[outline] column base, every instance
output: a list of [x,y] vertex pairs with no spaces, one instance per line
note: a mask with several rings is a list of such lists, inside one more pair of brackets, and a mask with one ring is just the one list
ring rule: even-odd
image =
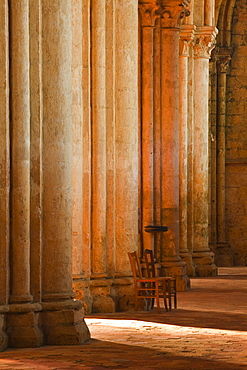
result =
[[218,243],[216,244],[215,255],[215,260],[218,267],[229,267],[233,266],[233,257],[231,252],[231,248],[229,244],[227,243]]
[[167,276],[176,277],[177,285],[177,291],[186,291],[190,289],[190,280],[187,274],[186,269],[186,265],[185,263],[181,261],[173,262],[166,261],[162,261],[161,264],[161,276]]
[[93,300],[90,291],[90,282],[84,278],[82,277],[74,278],[73,276],[73,291],[74,291],[76,295],[76,299],[82,301],[83,306],[85,314],[91,314],[92,312],[92,306]]
[[217,267],[214,262],[214,253],[209,251],[197,251],[192,254],[193,261],[195,268],[195,276],[200,277],[217,276],[218,272]]
[[9,306],[9,311],[7,314],[7,334],[9,339],[8,344],[9,347],[17,348],[38,347],[43,345],[44,341],[43,334],[39,326],[40,313],[41,309],[41,304],[14,304]]
[[[135,310],[135,298],[133,282],[133,278],[131,277],[122,277],[114,279],[113,285],[114,295],[116,303],[116,310],[119,311],[131,311]],[[139,309],[141,310],[146,309],[147,305],[143,298],[143,301],[139,300],[138,304],[140,305]]]
[[76,345],[81,344],[90,339],[90,333],[86,324],[84,320],[84,310],[82,306],[82,302],[75,300],[69,300],[71,301],[59,302],[46,302],[42,303],[43,310],[41,314],[41,318],[42,326],[44,333],[45,340],[45,344],[50,345]]
[[6,327],[6,314],[0,314],[0,352],[4,351],[8,346],[8,337],[5,331]]
[[92,312],[97,313],[102,313],[100,312],[108,313],[112,313],[116,311],[116,307],[114,299],[112,297],[112,283],[113,283],[112,279],[96,279],[90,281],[90,290],[92,297]]
[[182,261],[183,262],[186,264],[186,268],[187,274],[189,277],[194,277],[195,275],[195,268],[192,259],[192,254],[186,251],[187,252],[180,252],[180,254],[179,254]]

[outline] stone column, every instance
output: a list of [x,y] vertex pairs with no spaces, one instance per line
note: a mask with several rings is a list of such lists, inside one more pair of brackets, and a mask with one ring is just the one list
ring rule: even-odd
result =
[[90,31],[89,26],[89,9],[90,4],[80,0],[72,0],[72,94],[73,146],[73,173],[72,177],[73,193],[72,240],[73,238],[72,253],[73,289],[76,293],[76,297],[81,300],[86,308],[87,312],[91,312],[92,303],[89,290],[89,277],[91,272],[90,261],[90,251],[91,247],[90,243],[91,215],[91,199],[90,194],[91,188],[89,180],[91,176],[89,164],[91,165],[90,153],[88,149],[91,145],[89,121],[91,127],[91,119],[89,111],[88,94],[90,87],[88,83],[91,77],[88,68],[89,48],[88,44]]
[[40,304],[31,303],[33,300],[30,287],[30,82],[30,74],[29,9],[29,0],[25,0],[21,2],[17,0],[9,1],[10,23],[10,80],[11,138],[11,178],[12,188],[11,209],[12,213],[11,232],[11,245],[10,254],[11,270],[10,303],[7,319],[7,333],[9,336],[9,346],[14,347],[30,347],[40,346],[43,341],[43,337],[38,325],[39,316],[37,312],[41,310]]
[[[73,100],[74,128],[73,136],[74,150],[74,170],[73,181],[76,186],[73,186],[74,196],[73,205],[74,203],[74,212],[72,225],[73,229],[73,288],[76,292],[78,299],[82,299],[88,314],[92,310],[92,300],[90,292],[91,258],[91,183],[91,174],[92,160],[91,155],[92,151],[91,134],[91,32],[90,28],[91,24],[91,5],[89,1],[73,0],[73,53],[72,57],[73,63],[73,79],[74,97],[77,98]],[[81,179],[78,179],[77,169],[81,174]],[[81,135],[80,139],[77,134]]]
[[[193,170],[194,154],[194,103],[195,99],[194,92],[194,63],[193,50],[191,50],[190,56],[188,60],[188,146],[187,169],[187,174],[188,186],[187,190],[188,194],[187,199],[188,199],[187,208],[187,217],[188,221],[187,228],[187,247],[191,255],[192,254],[194,242],[194,206],[193,183],[193,174],[194,168]],[[192,276],[194,276],[194,265],[193,267]],[[189,20],[186,18],[187,22]]]
[[104,278],[107,276],[106,265],[106,42],[105,38],[106,16],[106,0],[97,0],[92,3],[92,21],[91,25],[92,29],[92,102],[92,170],[92,234],[91,267],[91,278]]
[[115,169],[116,173],[115,180],[116,207],[115,222],[116,237],[115,241],[116,249],[116,268],[114,284],[116,290],[117,296],[123,296],[123,300],[119,303],[121,308],[126,295],[133,294],[129,279],[131,269],[127,253],[136,250],[138,245],[138,77],[137,73],[138,69],[138,18],[137,7],[138,1],[128,0],[116,0],[115,37],[116,48],[115,55],[115,79],[116,83],[115,92]]
[[193,180],[194,206],[194,237],[193,260],[195,267],[196,276],[203,276],[216,275],[217,269],[214,263],[214,255],[209,248],[208,222],[209,224],[208,205],[209,198],[208,189],[208,117],[209,71],[209,59],[212,48],[213,50],[216,33],[215,27],[199,27],[196,31],[196,40],[194,48],[194,73],[195,71],[194,90],[195,99],[194,110],[195,125],[194,134],[194,176]]
[[230,54],[231,50],[225,49],[220,49],[217,59],[217,73],[218,77],[217,82],[217,92],[218,90],[217,99],[217,150],[217,214],[217,244],[216,248],[217,262],[218,266],[232,266],[233,263],[229,245],[226,241],[226,182],[225,171],[226,149],[226,134],[225,130],[226,126],[226,75],[228,70],[230,59]]
[[9,296],[9,224],[9,201],[10,181],[9,174],[10,164],[9,141],[9,44],[8,33],[9,29],[8,20],[8,1],[3,0],[0,5],[0,77],[0,133],[1,131],[0,140],[0,205],[0,230],[1,234],[0,245],[0,352],[6,349],[8,341],[5,331],[6,326],[5,313],[8,309],[7,305]]
[[215,0],[205,0],[204,5],[204,25],[207,26],[213,26],[215,21]]
[[0,63],[0,109],[1,113],[0,118],[0,169],[1,167],[0,175],[0,227],[1,233],[0,246],[0,305],[4,305],[8,303],[9,293],[9,212],[9,199],[10,183],[9,172],[10,164],[9,141],[9,60],[8,19],[8,2],[7,0],[0,3],[0,52],[1,56]]
[[42,47],[42,56],[43,68],[42,72],[43,92],[43,246],[42,295],[43,303],[42,322],[45,334],[46,344],[77,344],[81,343],[89,338],[89,333],[84,320],[84,315],[81,302],[71,299],[75,296],[72,291],[72,172],[72,70],[72,5],[71,0],[65,0],[55,1],[51,4],[50,0],[42,0],[42,16],[43,20],[42,27],[43,40]]
[[[217,80],[216,61],[215,54],[213,51],[211,59],[209,62],[210,93],[209,104],[209,115],[210,119],[209,136],[209,161],[210,159],[209,168],[210,175],[209,180],[209,199],[210,197],[209,206],[209,216],[210,214],[209,223],[209,244],[211,249],[215,254],[216,246],[216,223],[217,213],[216,206],[217,202],[216,191],[216,148],[217,144],[216,135],[216,129],[217,99]],[[216,264],[217,266],[217,259]]]
[[95,0],[91,6],[91,40],[92,91],[92,173],[92,209],[91,232],[91,275],[90,290],[93,297],[93,312],[115,312],[115,303],[110,296],[112,281],[111,279],[106,279],[108,276],[107,253],[109,245],[107,237],[107,203],[108,197],[107,190],[107,160],[106,156],[107,146],[107,100],[106,89],[107,85],[106,70],[106,19],[107,15],[106,8],[106,0]]
[[179,112],[180,116],[179,139],[179,148],[180,146],[179,155],[179,223],[180,227],[179,250],[179,254],[183,262],[185,262],[187,267],[187,272],[189,276],[194,276],[194,267],[192,261],[192,254],[188,249],[188,234],[187,230],[188,222],[188,144],[188,114],[189,106],[188,98],[189,88],[188,90],[189,70],[188,65],[189,61],[190,51],[193,41],[194,26],[190,25],[182,25],[180,32],[180,58],[179,62],[180,70],[179,78],[180,82],[180,107]]
[[161,153],[161,158],[162,176],[161,180],[162,216],[162,224],[169,227],[169,231],[164,233],[162,238],[161,255],[161,263],[168,275],[177,275],[178,289],[185,290],[188,284],[188,278],[186,274],[186,264],[182,262],[179,256],[179,38],[180,22],[186,11],[186,2],[171,1],[171,5],[166,5],[167,1],[162,1],[160,10],[161,18],[161,116],[161,123],[162,127],[161,138],[162,142]]
[[12,213],[11,238],[11,291],[10,302],[15,303],[32,302],[32,296],[30,293],[30,105],[29,62],[29,0],[25,0],[20,3],[18,0],[12,0],[10,3],[11,34],[10,45],[11,65],[10,63],[11,86],[10,104],[11,110],[11,133],[12,141],[11,145],[12,171],[11,179],[12,185],[12,199],[11,203]]
[[83,134],[82,136],[83,123],[82,74],[82,2],[79,0],[72,0],[72,44],[72,109],[73,131],[73,169],[72,173],[73,195],[73,209],[72,226],[73,234],[72,264],[73,278],[78,279],[83,278],[83,271],[82,267],[83,253],[82,219],[83,215],[82,201],[83,193]]
[[149,233],[145,232],[145,226],[154,224],[154,186],[153,182],[154,172],[154,104],[154,93],[153,89],[154,85],[153,64],[153,33],[155,22],[157,16],[156,11],[158,8],[156,0],[145,1],[141,0],[139,3],[139,11],[141,23],[141,106],[141,208],[142,212],[141,216],[142,224],[141,232],[143,249],[149,249],[153,250],[154,246],[153,244],[154,240],[153,233]]
[[30,183],[30,211],[31,215],[30,226],[30,240],[31,248],[30,252],[31,274],[31,290],[34,300],[35,301],[40,302],[41,298],[41,270],[42,248],[42,219],[41,215],[42,203],[42,113],[42,79],[41,72],[42,68],[41,47],[41,20],[41,0],[30,0],[30,4],[29,8],[30,12],[29,17],[30,43],[30,130],[30,135],[31,139],[30,148],[30,170],[31,174]]

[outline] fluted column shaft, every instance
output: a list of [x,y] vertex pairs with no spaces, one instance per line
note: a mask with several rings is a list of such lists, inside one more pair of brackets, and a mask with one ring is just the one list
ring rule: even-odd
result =
[[214,46],[215,34],[215,27],[203,27],[196,30],[196,42],[194,48],[194,55],[195,61],[194,66],[195,70],[194,93],[196,98],[194,108],[195,119],[194,142],[194,184],[193,188],[194,198],[194,238],[193,259],[196,271],[196,275],[203,276],[210,274],[214,275],[216,272],[216,267],[214,264],[214,255],[210,252],[209,245],[208,225],[209,217],[208,201],[209,197],[208,188],[208,99],[209,63],[210,53]]
[[12,185],[12,199],[11,203],[12,213],[11,236],[11,295],[10,299],[12,303],[23,302],[28,302],[32,300],[30,292],[30,108],[29,43],[29,0],[17,1],[19,0],[12,0],[10,3],[10,16],[11,21],[10,25],[11,31],[10,48],[11,62],[10,66],[11,84],[11,94],[10,98],[11,114],[11,131],[12,141],[11,145],[12,171],[11,181]]
[[72,216],[72,121],[71,113],[72,97],[72,76],[71,72],[72,50],[71,0],[60,0],[52,3],[48,0],[44,0],[42,5],[43,25],[43,52],[43,128],[43,270],[42,274],[43,282],[43,301],[56,301],[69,299],[72,295],[72,228],[71,224]]

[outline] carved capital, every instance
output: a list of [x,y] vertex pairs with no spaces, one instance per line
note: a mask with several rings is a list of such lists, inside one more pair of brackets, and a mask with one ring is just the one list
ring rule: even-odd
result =
[[214,27],[207,26],[209,27],[200,27],[196,30],[195,34],[194,55],[197,58],[201,58],[210,59],[212,50],[213,50],[216,44],[216,39],[217,29]]
[[189,52],[190,48],[194,45],[195,39],[194,33],[195,31],[195,27],[192,25],[182,25],[180,31],[180,55],[183,56],[189,56]]
[[158,11],[161,17],[161,27],[164,28],[180,28],[180,26],[182,22],[185,17],[190,15],[190,13],[187,7],[190,1],[190,0],[179,1],[175,0],[160,0],[160,7]]
[[216,55],[217,69],[219,73],[227,73],[229,68],[231,58],[232,50],[231,48],[219,48],[217,51]]
[[156,0],[139,0],[139,4],[138,6],[139,12],[141,19],[141,23],[143,27],[154,27],[155,23],[155,21],[159,16],[157,13],[158,8],[159,10],[159,5],[158,5]]
[[220,56],[219,59],[217,59],[218,71],[221,73],[227,73],[229,68],[231,57],[229,56]]

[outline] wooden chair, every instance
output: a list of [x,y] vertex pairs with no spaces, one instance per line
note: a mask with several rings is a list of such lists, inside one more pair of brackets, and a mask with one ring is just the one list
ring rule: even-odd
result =
[[158,313],[160,313],[160,303],[159,298],[164,298],[164,304],[167,311],[168,309],[167,303],[166,299],[167,295],[166,289],[167,285],[165,279],[161,280],[158,278],[149,278],[143,277],[142,273],[139,259],[136,252],[128,253],[133,274],[134,281],[135,297],[135,309],[138,310],[138,299],[149,299],[153,300],[156,299],[156,302]]
[[166,287],[166,298],[168,299],[169,305],[169,310],[173,309],[172,308],[172,297],[173,299],[174,307],[176,310],[177,306],[177,302],[176,285],[176,278],[174,277],[157,277],[156,275],[155,264],[152,250],[146,249],[144,251],[144,255],[146,266],[148,278],[154,278],[159,279],[159,283],[165,281]]

